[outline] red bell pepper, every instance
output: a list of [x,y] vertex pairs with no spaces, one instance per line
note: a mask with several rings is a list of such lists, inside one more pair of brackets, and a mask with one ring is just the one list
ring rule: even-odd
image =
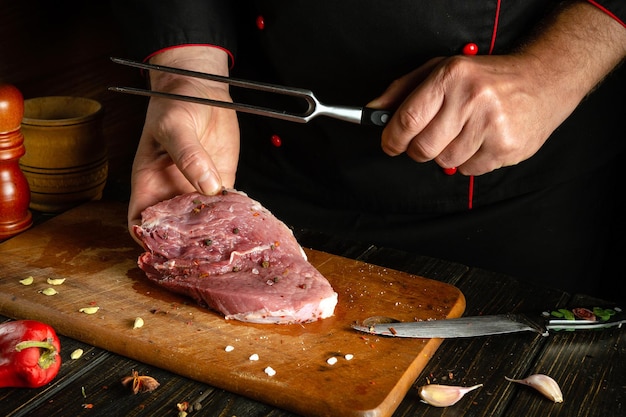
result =
[[34,388],[43,386],[52,380],[58,373],[61,363],[59,340],[54,329],[47,324],[32,320],[18,320],[0,324],[0,387],[23,387]]

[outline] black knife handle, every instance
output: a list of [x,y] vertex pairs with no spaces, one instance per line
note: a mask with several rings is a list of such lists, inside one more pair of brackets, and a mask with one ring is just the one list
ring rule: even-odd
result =
[[546,321],[546,329],[554,331],[567,331],[582,330],[601,329],[611,327],[621,327],[621,325],[626,323],[626,313],[619,307],[606,308],[598,307],[589,308],[583,307],[567,308],[559,309],[542,313]]
[[390,119],[393,113],[387,110],[383,110],[364,107],[362,111],[361,120],[361,125],[368,125],[385,126]]

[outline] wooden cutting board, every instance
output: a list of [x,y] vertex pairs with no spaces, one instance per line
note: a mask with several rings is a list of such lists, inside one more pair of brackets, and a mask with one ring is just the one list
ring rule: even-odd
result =
[[[373,315],[388,315],[403,320],[461,317],[466,301],[458,288],[440,282],[313,250],[307,250],[310,262],[326,276],[340,296],[334,317],[304,325],[257,325],[228,320],[148,281],[135,262],[142,249],[130,238],[126,226],[126,206],[120,203],[91,202],[69,211],[0,244],[0,313],[16,319],[35,319],[51,324],[59,333],[151,365],[306,416],[390,416],[440,344],[440,339],[405,339],[385,338],[358,333],[349,324]],[[66,278],[63,284],[54,287],[45,281],[49,278]],[[99,306],[98,312],[91,315],[78,311],[89,306]],[[132,329],[136,317],[142,317],[146,325],[138,329]],[[48,297],[40,292],[50,286],[59,292]],[[31,276],[35,279],[32,285],[25,286],[18,281]],[[264,371],[269,366],[277,373],[271,377]],[[338,361],[331,365],[326,361],[332,357]],[[249,360],[255,353],[259,360]]]

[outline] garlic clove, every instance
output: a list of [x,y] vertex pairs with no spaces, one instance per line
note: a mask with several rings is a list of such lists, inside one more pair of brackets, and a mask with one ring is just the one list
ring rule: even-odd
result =
[[469,387],[452,386],[433,384],[428,384],[418,388],[418,393],[422,400],[424,402],[430,405],[438,407],[445,407],[454,405],[467,393],[483,386],[483,384],[480,384]]
[[508,381],[527,385],[535,389],[541,393],[546,397],[556,403],[563,403],[563,396],[560,388],[557,382],[549,376],[542,374],[535,374],[527,377],[527,378],[519,380],[509,378],[505,376],[505,379]]

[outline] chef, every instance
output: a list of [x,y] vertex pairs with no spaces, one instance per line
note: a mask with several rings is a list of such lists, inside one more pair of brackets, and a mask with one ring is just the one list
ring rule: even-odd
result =
[[[393,1],[354,0],[334,1],[235,1],[185,0],[175,1],[123,0],[117,6],[127,34],[131,58],[174,67],[309,89],[326,105],[368,106],[395,112],[385,127],[361,125],[323,117],[301,124],[185,102],[152,97],[133,166],[129,224],[136,224],[144,207],[193,189],[208,194],[233,185],[261,202],[290,226],[315,230],[345,239],[397,248],[512,275],[522,280],[575,292],[611,296],[625,275],[615,264],[625,250],[620,229],[624,223],[616,203],[624,182],[626,72],[619,65],[626,55],[626,3],[619,0],[551,2],[541,1]],[[298,112],[303,105],[297,100],[251,92],[224,84],[152,71],[145,76],[154,90],[262,105]]]

